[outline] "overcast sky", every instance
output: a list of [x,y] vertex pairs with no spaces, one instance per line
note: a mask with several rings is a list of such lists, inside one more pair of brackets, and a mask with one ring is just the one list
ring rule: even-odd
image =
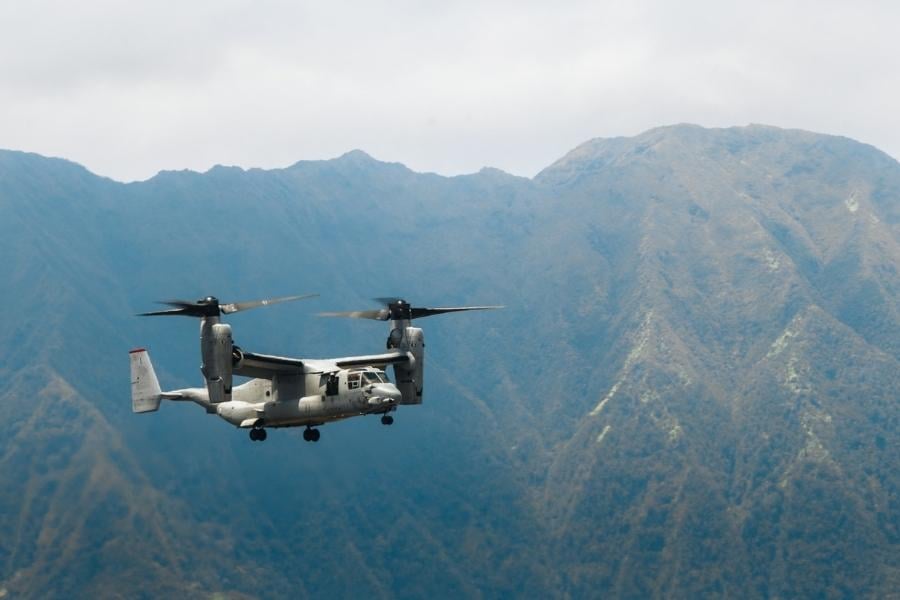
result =
[[760,123],[850,136],[900,157],[900,2],[863,0],[751,2],[680,0],[561,2],[374,1],[180,0],[1,1],[0,7],[0,147],[74,159],[99,174],[126,181],[149,178],[163,168],[205,170],[215,164],[270,168],[286,166],[302,159],[326,159],[359,147],[380,160],[401,162],[416,170],[453,175],[491,166],[529,177],[589,138],[634,135],[657,125],[688,122],[714,127]]

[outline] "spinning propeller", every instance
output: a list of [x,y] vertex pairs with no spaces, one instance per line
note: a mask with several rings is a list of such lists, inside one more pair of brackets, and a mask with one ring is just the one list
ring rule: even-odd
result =
[[374,300],[386,306],[381,309],[358,311],[332,312],[319,313],[319,316],[330,317],[341,317],[384,321],[391,320],[409,320],[447,313],[477,310],[487,310],[505,308],[501,306],[440,307],[436,308],[413,307],[406,301],[398,298],[378,298]]
[[203,318],[208,317],[215,317],[225,314],[229,314],[264,306],[316,297],[319,294],[300,295],[232,303],[221,303],[217,298],[210,296],[196,301],[174,300],[162,301],[157,303],[175,307],[171,309],[142,313],[137,316],[187,316]]

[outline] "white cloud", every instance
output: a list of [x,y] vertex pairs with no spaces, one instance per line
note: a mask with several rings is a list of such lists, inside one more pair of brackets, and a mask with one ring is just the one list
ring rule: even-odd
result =
[[756,122],[848,135],[900,157],[900,136],[895,107],[900,105],[900,41],[893,31],[900,9],[890,2],[582,2],[298,2],[225,0],[197,2],[84,0],[79,3],[45,1],[0,4],[0,146],[71,158],[102,174],[125,180],[146,178],[163,168],[205,169],[216,163],[277,167],[302,159],[328,158],[354,148],[422,170],[454,174],[491,166],[530,176],[587,138],[631,134],[662,124],[687,121],[715,127]]

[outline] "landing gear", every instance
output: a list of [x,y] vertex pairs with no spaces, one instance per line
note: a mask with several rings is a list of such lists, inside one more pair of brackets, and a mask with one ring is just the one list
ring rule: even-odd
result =
[[267,433],[265,429],[261,428],[257,429],[250,429],[249,436],[252,441],[265,441],[267,438]]
[[381,423],[384,425],[389,425],[393,424],[394,420],[393,416],[387,415],[383,415],[381,418]]
[[308,428],[303,431],[303,437],[305,441],[312,442],[317,442],[320,438],[320,432],[318,429]]

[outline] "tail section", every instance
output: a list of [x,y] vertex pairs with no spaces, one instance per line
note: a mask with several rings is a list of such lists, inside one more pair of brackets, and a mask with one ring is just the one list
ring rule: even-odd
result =
[[145,349],[130,350],[132,404],[133,412],[139,413],[158,411],[163,395],[160,386],[152,365],[149,354]]

